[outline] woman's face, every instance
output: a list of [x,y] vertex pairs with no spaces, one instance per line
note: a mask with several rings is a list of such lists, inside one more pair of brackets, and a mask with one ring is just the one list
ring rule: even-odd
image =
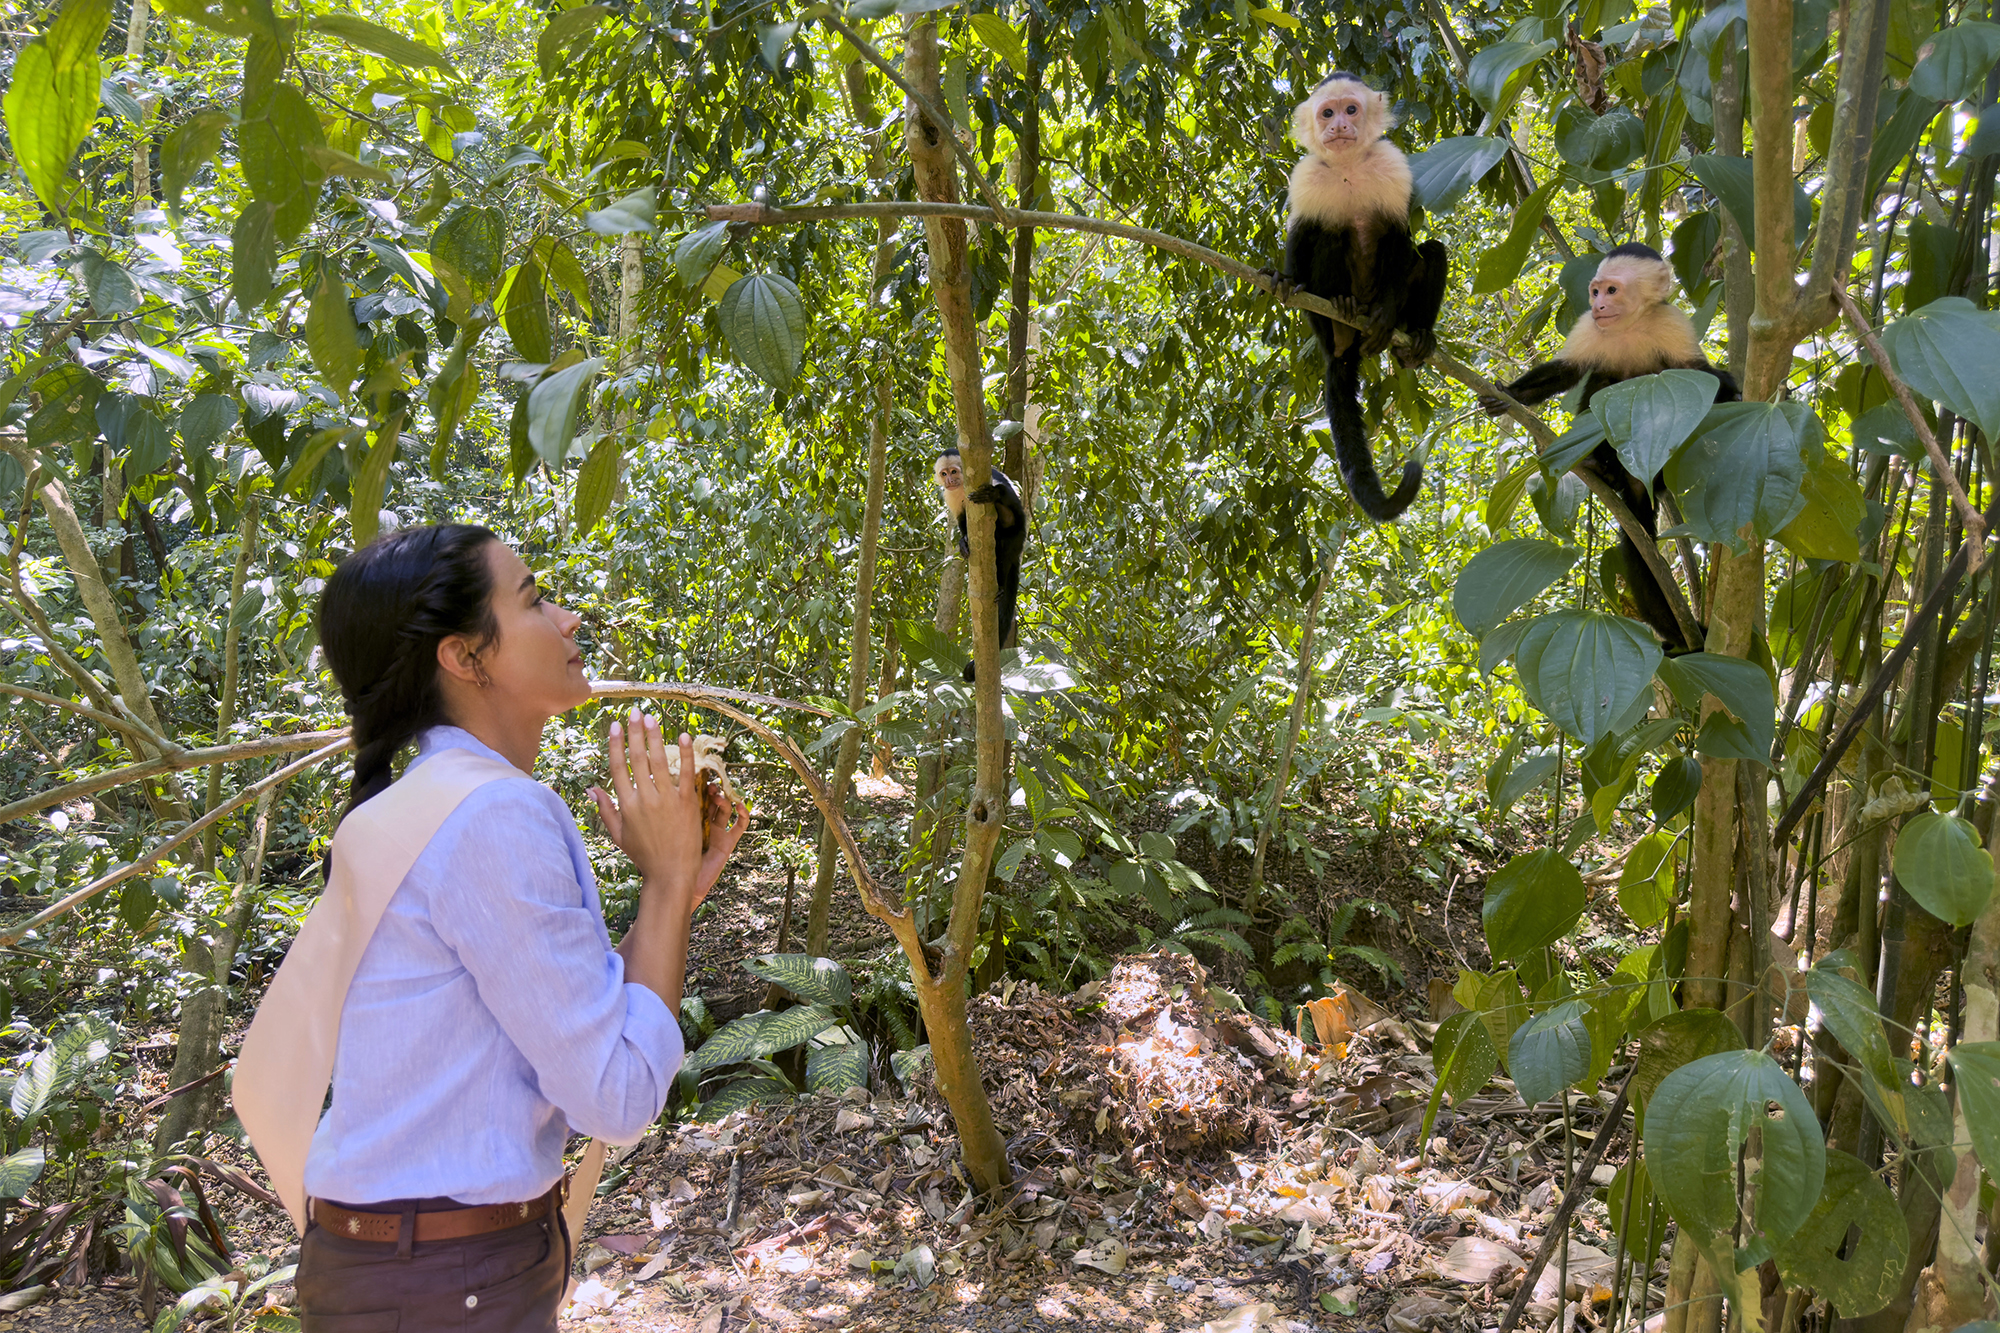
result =
[[544,596],[537,587],[534,574],[511,547],[495,540],[485,548],[492,579],[491,602],[498,633],[478,654],[478,662],[495,692],[510,703],[553,717],[590,699],[590,687],[582,656],[573,638],[582,618]]

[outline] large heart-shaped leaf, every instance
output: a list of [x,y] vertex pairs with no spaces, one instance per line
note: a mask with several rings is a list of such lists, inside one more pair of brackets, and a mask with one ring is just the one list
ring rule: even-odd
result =
[[1862,1317],[1884,1309],[1899,1291],[1908,1258],[1909,1234],[1902,1210],[1893,1192],[1860,1159],[1840,1150],[1828,1149],[1823,1191],[1802,1225],[1776,1245],[1777,1268],[1790,1287],[1811,1290],[1829,1301],[1846,1316]]
[[1920,60],[1909,76],[1908,88],[1920,96],[1936,102],[1956,103],[1978,95],[1989,72],[2000,58],[2000,24],[1967,19],[1932,36],[1919,51]]
[[285,242],[296,238],[310,221],[325,174],[311,150],[324,146],[324,134],[317,114],[301,89],[292,84],[280,82],[269,85],[254,102],[246,95],[237,136],[243,174],[256,199],[273,204],[272,222],[276,236]]
[[1624,465],[1635,478],[1649,479],[1656,476],[1708,414],[1720,385],[1715,376],[1696,370],[1673,369],[1623,381],[1597,393],[1591,406]]
[[657,208],[655,186],[646,186],[611,203],[604,209],[585,213],[585,223],[589,229],[601,235],[621,235],[631,233],[654,234]]
[[624,437],[616,432],[598,440],[578,472],[575,489],[573,515],[575,535],[580,538],[588,535],[605,516],[615,495],[624,449]]
[[1605,172],[1615,171],[1628,165],[1645,152],[1645,123],[1627,109],[1616,106],[1600,117],[1584,106],[1572,101],[1558,115],[1554,130],[1558,152],[1566,161],[1575,166]]
[[1558,44],[1553,40],[1533,43],[1518,41],[1500,41],[1483,49],[1470,60],[1466,73],[1466,82],[1476,101],[1495,118],[1503,116],[1525,87],[1533,66],[1556,48]]
[[1424,152],[1412,155],[1409,160],[1415,194],[1427,211],[1436,214],[1447,212],[1506,155],[1509,145],[1505,139],[1488,136],[1463,136],[1441,140]]
[[1897,372],[1917,391],[1977,424],[1990,437],[2000,434],[2000,327],[1991,313],[1982,311],[1962,297],[1945,297],[1887,325],[1881,338]]
[[603,357],[583,360],[549,373],[533,386],[527,398],[527,425],[528,441],[536,454],[552,469],[560,468],[569,451],[582,396],[605,362]]
[[1516,856],[1489,879],[1483,898],[1482,919],[1491,954],[1496,959],[1519,959],[1562,938],[1579,920],[1585,905],[1585,891],[1580,873],[1558,850],[1544,849]]
[[503,254],[507,232],[505,215],[495,206],[467,206],[455,210],[436,229],[430,241],[430,251],[434,259],[442,261],[475,286],[475,296],[482,296],[498,280],[503,268]]
[[798,288],[791,280],[779,275],[749,275],[736,280],[722,296],[718,312],[722,328],[735,355],[757,376],[776,390],[788,391],[802,361],[807,330],[805,312]]
[[1870,1100],[1893,1134],[1907,1136],[1911,1127],[1903,1093],[1904,1088],[1873,992],[1837,971],[1833,965],[1824,960],[1806,973],[1808,996],[1819,1011],[1827,1029],[1874,1087]]
[[1719,404],[1711,409],[1694,442],[1682,448],[1666,466],[1667,485],[1680,497],[1687,528],[1700,541],[1736,545],[1740,530],[1748,525],[1759,538],[1772,535],[1788,524],[1803,507],[1804,448],[1819,446],[1824,431],[1805,403],[1739,402]]
[[[1689,170],[1722,204],[1736,220],[1747,242],[1755,246],[1755,212],[1754,169],[1750,158],[1705,153],[1689,160]],[[1802,244],[1812,225],[1812,200],[1803,188],[1795,185],[1793,196],[1794,224],[1794,246]]]
[[1464,1009],[1448,1017],[1439,1027],[1434,1039],[1433,1060],[1441,1091],[1456,1105],[1479,1092],[1498,1070],[1498,1056],[1486,1025],[1476,1010]]
[[1583,1000],[1572,999],[1534,1016],[1514,1032],[1510,1045],[1509,1068],[1522,1101],[1531,1107],[1556,1098],[1566,1088],[1582,1080],[1590,1065],[1592,1045],[1585,1017],[1587,1006]]
[[1638,622],[1601,612],[1572,610],[1552,614],[1531,622],[1514,652],[1522,686],[1537,706],[1567,732],[1589,746],[1631,708],[1648,687],[1662,653],[1650,629]]
[[1713,694],[1747,729],[1752,745],[1768,756],[1775,734],[1775,694],[1770,675],[1760,664],[1727,655],[1699,652],[1664,660],[1658,669],[1659,678],[1667,684],[1683,707],[1698,713],[1705,694]]
[[1464,627],[1476,637],[1481,637],[1539,594],[1570,569],[1581,555],[1577,550],[1539,539],[1521,539],[1498,543],[1479,552],[1463,568],[1453,589],[1453,608]]
[[1954,814],[1926,813],[1911,820],[1898,832],[1893,861],[1896,878],[1926,911],[1955,927],[1971,924],[1984,911],[1994,889],[1993,855],[1981,846],[1974,825]]
[[1806,469],[1801,485],[1802,506],[1798,514],[1776,534],[1779,541],[1804,558],[1850,562],[1860,559],[1859,529],[1866,516],[1866,500],[1847,463],[1822,448],[1804,450]]
[[[1804,1223],[1821,1196],[1826,1170],[1826,1146],[1810,1103],[1779,1062],[1761,1051],[1731,1051],[1710,1055],[1678,1068],[1661,1082],[1647,1107],[1643,1149],[1649,1176],[1678,1222],[1709,1240],[1727,1236],[1736,1223],[1738,1171],[1754,1165],[1757,1229],[1774,1242],[1794,1234]],[[1761,1134],[1761,1161],[1743,1162],[1739,1159],[1753,1132]]]
[[718,221],[686,234],[676,245],[674,259],[676,277],[683,288],[694,290],[705,280],[729,242],[728,222]]
[[52,211],[65,215],[70,193],[65,184],[69,162],[87,135],[100,103],[103,66],[97,53],[112,14],[109,0],[68,0],[46,34],[23,47],[15,59],[4,101],[4,116],[13,154],[37,197]]

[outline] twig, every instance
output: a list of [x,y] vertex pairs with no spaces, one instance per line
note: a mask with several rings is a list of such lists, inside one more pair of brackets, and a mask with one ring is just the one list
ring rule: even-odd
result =
[[[254,740],[194,749],[178,749],[167,755],[127,765],[34,794],[0,806],[0,824],[84,796],[165,773],[258,758],[312,748],[347,738],[348,728],[334,730],[261,737]],[[20,692],[14,687],[0,685],[0,692]]]
[[726,1194],[725,1213],[723,1227],[725,1232],[733,1232],[738,1220],[741,1200],[743,1150],[739,1149],[731,1154]]
[[[1875,706],[1914,650],[1925,627],[1952,603],[1957,585],[1966,573],[1973,550],[1979,549],[1983,561],[1985,538],[1964,541],[1924,602],[1906,622],[1896,647],[1890,651],[1827,745],[1817,764],[1772,828],[1772,845],[1782,845],[1794,826],[1799,822],[1871,715]],[[1982,516],[1982,530],[1987,526]]]
[[[142,740],[148,739],[144,731],[136,728],[126,719],[92,706],[23,686],[0,682],[0,694],[8,694],[31,700],[52,707],[76,713],[109,728]],[[5,821],[5,815],[0,813],[0,823]]]
[[1631,1080],[1629,1073],[1607,1111],[1605,1121],[1572,1177],[1572,1187],[1566,1190],[1535,1255],[1522,1274],[1519,1286],[1495,1333],[1511,1333],[1533,1295],[1537,1279],[1567,1234],[1567,1223],[1588,1192],[1581,1184],[1588,1181],[1621,1126],[1627,1103]]
[[869,41],[831,13],[823,16],[826,23],[840,33],[861,56],[882,71],[938,128],[951,144],[954,154],[966,168],[990,206],[990,213],[998,225],[1005,227],[1012,225],[1008,220],[1011,215],[999,193],[960,138],[959,128],[954,119],[903,78]]
[[178,833],[166,839],[141,856],[66,896],[24,922],[0,932],[0,947],[12,947],[37,927],[72,910],[84,902],[154,866],[168,853],[197,836],[224,816],[255,799],[267,788],[280,784],[322,761],[349,748],[352,740],[344,737],[278,770],[187,825]]
[[715,699],[784,710],[804,712],[825,717],[832,715],[830,709],[782,697],[689,683],[600,680],[591,682],[593,698],[601,700],[628,698],[655,698],[684,700],[704,706],[701,701]]
[[221,1077],[234,1066],[225,1062],[225,1064],[179,1087],[172,1089],[138,1108],[138,1114],[146,1114],[189,1092],[193,1091]]
[[15,600],[30,623],[42,638],[44,649],[59,667],[103,710],[108,712],[116,708],[111,694],[68,653],[36,601],[27,591],[20,577],[19,562],[22,553],[36,485],[41,475],[40,461],[31,457],[27,480],[22,487],[23,509],[12,538],[8,564],[9,583]]
[[1879,371],[1894,393],[1917,437],[1924,447],[1937,476],[1961,514],[1966,530],[1965,548],[1974,552],[1968,571],[1977,575],[1983,560],[1983,539],[1989,526],[1957,479],[1955,470],[1942,450],[1908,386],[1893,368],[1886,350],[1871,327],[1865,314],[1844,286],[1835,284],[1834,292],[1851,325],[1867,347]]

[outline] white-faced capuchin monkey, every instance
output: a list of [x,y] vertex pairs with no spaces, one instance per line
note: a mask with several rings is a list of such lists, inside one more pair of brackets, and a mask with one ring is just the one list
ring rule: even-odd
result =
[[1361,328],[1308,313],[1326,361],[1325,397],[1336,462],[1357,505],[1375,522],[1392,521],[1412,503],[1421,483],[1421,462],[1407,460],[1397,491],[1385,496],[1367,437],[1360,399],[1362,362],[1388,348],[1395,331],[1409,335],[1410,349],[1398,356],[1408,365],[1421,364],[1435,346],[1434,330],[1445,292],[1449,262],[1444,244],[1434,239],[1415,246],[1410,233],[1412,174],[1402,151],[1381,137],[1393,123],[1387,94],[1375,91],[1354,75],[1335,72],[1293,111],[1293,137],[1307,151],[1290,176],[1287,248],[1280,283],[1326,298]]
[[[967,501],[995,507],[994,549],[998,607],[998,643],[1004,647],[1014,627],[1019,589],[1021,564],[1027,532],[1026,512],[1016,486],[998,467],[991,468],[989,484],[969,494],[965,491],[961,453],[956,447],[944,449],[934,464],[934,479],[941,491],[949,518],[955,521],[960,555],[970,558],[966,511]],[[969,662],[962,673],[966,683],[975,680],[975,665]]]
[[[1672,302],[1674,275],[1660,253],[1641,243],[1625,243],[1607,253],[1591,282],[1591,309],[1577,320],[1556,359],[1534,367],[1503,389],[1524,406],[1539,403],[1584,382],[1579,411],[1587,410],[1596,392],[1624,380],[1669,369],[1703,370],[1718,380],[1717,402],[1740,401],[1740,388],[1728,371],[1710,364],[1702,353],[1690,318]],[[1687,642],[1663,589],[1629,537],[1621,533],[1621,567],[1634,605],[1671,654],[1699,650],[1701,644]],[[1649,532],[1657,536],[1656,478],[1641,480],[1630,475],[1610,443],[1600,444],[1582,464],[1618,491]],[[1499,398],[1481,398],[1488,416],[1506,410]]]

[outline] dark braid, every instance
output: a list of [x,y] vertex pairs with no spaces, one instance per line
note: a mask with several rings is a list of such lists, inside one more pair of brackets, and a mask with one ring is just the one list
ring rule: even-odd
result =
[[496,535],[480,525],[449,524],[406,528],[382,537],[344,559],[324,586],[319,607],[319,639],[352,720],[356,749],[347,812],[389,786],[395,755],[425,729],[447,722],[438,680],[437,645],[448,636],[464,635],[481,649],[496,635],[486,548]]

